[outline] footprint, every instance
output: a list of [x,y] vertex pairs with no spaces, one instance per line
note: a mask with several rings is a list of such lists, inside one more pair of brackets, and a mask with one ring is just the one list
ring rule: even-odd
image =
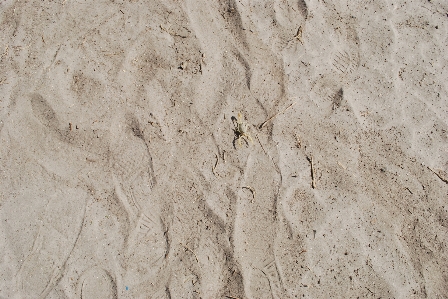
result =
[[315,34],[321,34],[320,38],[321,42],[317,44],[313,44],[313,39],[309,38],[308,41],[310,49],[315,51],[315,53],[321,53],[320,49],[328,52],[329,60],[326,64],[320,55],[313,58],[311,62],[318,70],[319,76],[312,84],[313,99],[316,104],[328,111],[335,110],[336,102],[343,100],[343,89],[351,80],[351,76],[358,67],[360,62],[359,51],[359,39],[355,30],[351,24],[351,20],[349,16],[345,16],[330,5],[322,4],[324,7],[314,7],[317,16],[317,11],[324,10],[325,13],[319,12],[319,15],[324,15],[325,19],[310,18],[308,28],[314,27],[319,28],[325,27],[321,31],[317,30]]
[[[117,140],[111,147],[111,164],[116,195],[126,211],[128,216],[129,228],[127,241],[123,259],[123,274],[118,284],[119,289],[123,290],[126,285],[130,292],[123,291],[123,295],[136,294],[140,292],[150,292],[159,291],[163,286],[167,270],[162,268],[166,266],[166,258],[169,247],[165,225],[160,214],[159,198],[154,198],[153,189],[156,183],[153,171],[152,159],[145,141],[144,133],[135,117],[129,113],[118,119],[117,127],[121,127],[124,121],[124,130],[117,132]],[[147,285],[151,281],[151,286]]]
[[150,276],[156,274],[159,269],[163,265],[163,261],[167,253],[167,240],[165,236],[165,229],[161,219],[153,215],[145,210],[145,214],[141,214],[137,222],[136,228],[132,231],[128,240],[128,247],[126,251],[127,268],[131,269],[140,276]]
[[277,268],[274,258],[268,258],[262,262],[260,267],[253,267],[250,272],[250,278],[246,286],[246,292],[249,298],[265,298],[282,299],[286,297],[280,277]]
[[[130,231],[126,247],[123,253],[123,268],[117,283],[121,295],[125,298],[135,298],[138,294],[160,292],[164,293],[165,285],[168,281],[169,277],[170,266],[166,258],[169,249],[166,234],[166,230],[161,218],[154,213],[152,214],[147,211],[143,211],[140,215],[136,222],[135,228]],[[165,298],[162,296],[154,298]]]
[[43,97],[43,96],[37,93],[30,94],[30,101],[32,109],[34,115],[39,121],[43,125],[48,128],[52,129],[56,131],[58,128],[59,123],[55,112],[49,104]]
[[114,280],[107,271],[99,268],[92,268],[83,273],[78,282],[78,294],[81,299],[117,299],[117,294],[116,285]]
[[131,226],[134,226],[142,208],[151,196],[151,190],[155,182],[152,165],[152,159],[137,121],[128,117],[126,127],[125,136],[120,139],[115,145],[112,145],[112,165],[115,188],[117,195],[127,212]]
[[267,276],[259,269],[256,268],[251,271],[251,278],[249,281],[249,286],[246,285],[246,292],[248,296],[248,298],[258,298],[262,299],[263,298],[267,298],[271,299],[274,298],[272,293],[271,291],[269,279],[268,280]]
[[292,298],[297,298],[301,296],[300,283],[303,277],[306,273],[307,268],[304,266],[307,265],[305,244],[304,239],[293,232],[292,226],[288,223],[286,219],[283,219],[278,222],[279,228],[276,235],[275,254],[275,259],[277,263],[277,267],[279,279],[282,283],[284,291]]
[[332,64],[335,70],[339,73],[344,77],[347,75],[351,74],[358,66],[359,61],[358,52],[352,49],[352,51],[348,50],[344,50],[338,51],[333,54],[333,62]]
[[36,238],[31,252],[25,260],[18,274],[18,286],[22,293],[27,298],[45,298],[57,283],[61,277],[65,268],[65,264],[73,249],[80,233],[85,214],[86,196],[75,189],[64,189],[64,193],[60,192],[52,196],[47,206],[43,220]]
[[241,268],[246,295],[250,298],[259,298],[259,292],[254,291],[258,288],[268,289],[268,292],[275,298],[282,298],[283,291],[276,267],[274,262],[274,245],[276,232],[277,212],[278,186],[280,179],[273,172],[274,167],[273,162],[268,155],[264,154],[260,149],[260,153],[252,154],[258,158],[254,159],[249,155],[244,175],[244,179],[239,184],[251,186],[256,192],[255,198],[250,192],[241,191],[236,203],[236,211],[233,238],[235,257]]
[[201,238],[198,250],[198,261],[200,265],[201,281],[201,285],[203,298],[218,298],[220,293],[223,289],[225,285],[224,278],[225,256],[223,250],[219,248],[217,244],[209,237],[205,238]]
[[260,270],[265,274],[267,279],[268,279],[271,292],[273,296],[273,298],[284,298],[284,295],[282,283],[279,275],[276,263],[274,259],[272,259],[264,262],[264,267]]

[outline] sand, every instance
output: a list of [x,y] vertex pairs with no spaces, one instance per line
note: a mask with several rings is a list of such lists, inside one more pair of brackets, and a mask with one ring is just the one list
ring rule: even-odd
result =
[[0,2],[0,256],[0,298],[430,298],[448,298],[448,4],[444,1],[288,1],[216,1],[196,0],[174,1],[6,1]]

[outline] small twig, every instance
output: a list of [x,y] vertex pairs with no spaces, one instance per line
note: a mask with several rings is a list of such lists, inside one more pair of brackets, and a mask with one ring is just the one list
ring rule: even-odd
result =
[[184,248],[192,253],[193,253],[193,254],[195,257],[198,263],[199,263],[199,260],[194,251],[182,243],[180,243]]
[[238,297],[234,297],[232,296],[226,295],[227,298],[234,299],[240,299]]
[[267,152],[263,146],[259,138],[258,139],[258,134],[256,135],[255,136],[259,143],[262,149],[266,155],[268,157],[269,157],[274,166],[274,168],[276,171],[276,172],[280,174],[280,170],[279,168],[272,158]]
[[301,143],[300,136],[296,134],[295,136],[296,138],[296,143],[297,141],[296,146],[296,147],[300,149],[301,147]]
[[226,163],[225,155],[226,151],[224,149],[222,153],[223,158],[223,162]]
[[171,33],[166,29],[161,25],[163,24],[160,24],[160,28],[164,31],[171,35]]
[[284,113],[290,108],[294,105],[296,104],[294,103],[293,103],[290,105],[284,110],[274,115],[268,119],[259,126],[259,129],[261,129],[270,121],[280,114]]
[[262,149],[267,156],[270,157],[264,148],[259,138],[258,139],[258,134],[255,135],[255,136],[257,139]]
[[5,52],[1,54],[0,57],[0,61],[7,56],[8,56],[9,50],[9,46],[6,46],[4,51]]
[[369,288],[365,287],[371,294],[374,294]]
[[188,36],[178,34],[176,33],[170,32],[170,30],[163,27],[161,23],[160,26],[160,28],[164,31],[171,35],[171,36],[175,36],[183,38],[185,38]]
[[253,200],[255,200],[255,189],[253,187],[249,186],[245,186],[241,188],[250,190],[253,196]]
[[124,53],[123,51],[117,52],[111,52],[103,51],[103,55],[108,56],[112,56],[119,55]]
[[347,168],[347,167],[343,165],[339,160],[337,163],[337,164],[343,168],[345,171]]
[[442,173],[444,172],[440,170],[438,171],[436,171],[429,167],[426,167],[430,170],[444,182],[448,184],[448,179],[444,177]]
[[303,44],[302,37],[302,33],[303,29],[302,26],[299,26],[298,30],[295,36],[293,37],[295,38],[302,44]]
[[314,189],[316,188],[315,177],[315,170],[313,162],[313,157],[311,156],[306,158],[308,159],[309,163],[310,161],[311,169],[312,186],[313,190]]
[[219,160],[219,158],[217,154],[215,154],[216,158],[216,161],[213,167],[212,166],[212,171],[215,176],[218,176],[215,171],[216,168],[218,164]]

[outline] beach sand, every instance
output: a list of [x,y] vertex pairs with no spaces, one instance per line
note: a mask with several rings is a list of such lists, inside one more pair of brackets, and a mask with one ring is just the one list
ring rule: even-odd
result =
[[448,4],[444,1],[288,1],[214,1],[196,0],[174,1],[17,1],[9,0],[0,2],[0,298],[448,298]]

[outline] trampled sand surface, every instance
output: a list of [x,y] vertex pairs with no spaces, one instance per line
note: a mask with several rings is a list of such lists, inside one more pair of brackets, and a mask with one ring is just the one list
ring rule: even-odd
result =
[[0,298],[448,298],[448,3],[444,1],[304,1],[193,0],[179,1],[13,1],[0,1]]

